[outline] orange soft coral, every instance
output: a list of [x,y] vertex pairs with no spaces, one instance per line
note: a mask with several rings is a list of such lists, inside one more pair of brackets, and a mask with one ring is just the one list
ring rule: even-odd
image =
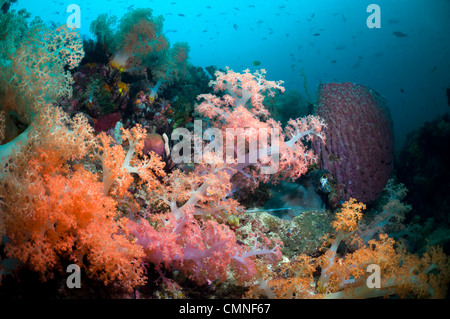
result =
[[7,238],[5,249],[8,256],[16,259],[29,268],[39,273],[43,279],[51,278],[66,262],[73,262],[86,269],[90,276],[107,284],[120,282],[123,288],[129,289],[143,283],[144,278],[140,263],[143,252],[141,247],[132,243],[127,236],[127,230],[123,223],[114,198],[104,195],[104,185],[99,180],[97,174],[88,171],[76,163],[86,158],[95,146],[93,131],[83,116],[78,115],[71,119],[60,109],[49,106],[38,115],[37,120],[40,124],[35,131],[30,132],[29,142],[23,147],[21,153],[15,153],[1,169],[7,178],[0,179],[0,189],[2,209],[0,220],[3,226],[3,233]]
[[94,155],[92,157],[101,161],[103,169],[103,183],[104,187],[103,191],[106,196],[110,191],[116,195],[123,196],[133,181],[132,173],[136,173],[147,187],[153,188],[157,186],[156,177],[163,177],[165,174],[163,170],[164,164],[159,156],[152,152],[150,156],[144,155],[142,151],[144,146],[144,142],[147,132],[138,124],[130,130],[126,129],[122,129],[122,140],[128,141],[128,148],[126,151],[121,144],[116,144],[110,136],[103,132],[98,135],[98,141],[96,144]]
[[31,269],[41,274],[43,279],[52,278],[54,269],[61,270],[61,266],[66,262],[73,262],[89,270],[90,276],[95,277],[107,284],[120,280],[124,287],[131,288],[143,282],[142,271],[139,266],[139,259],[144,254],[139,246],[134,245],[121,233],[120,222],[116,222],[117,214],[115,201],[103,195],[101,183],[95,181],[95,175],[81,168],[68,176],[61,174],[42,174],[42,168],[38,161],[30,161],[28,172],[29,180],[16,188],[16,197],[21,200],[21,207],[16,207],[14,214],[6,214],[5,223],[9,240],[5,248],[8,256],[18,259]]
[[351,198],[343,204],[341,210],[336,214],[336,218],[332,224],[333,228],[338,232],[341,231],[345,234],[349,234],[354,232],[358,227],[358,223],[361,219],[362,215],[361,211],[366,209],[365,205],[361,203],[358,203],[355,199]]
[[[380,239],[369,241],[368,245],[360,248],[340,259],[328,269],[333,274],[329,280],[328,293],[322,297],[329,298],[368,298],[388,296],[395,294],[401,297],[434,298],[445,298],[447,286],[450,279],[449,257],[445,255],[440,248],[434,247],[421,257],[407,252],[405,248],[400,245],[386,235],[380,235]],[[381,281],[380,288],[369,288],[366,281],[369,274],[368,265],[375,265],[379,268]]]

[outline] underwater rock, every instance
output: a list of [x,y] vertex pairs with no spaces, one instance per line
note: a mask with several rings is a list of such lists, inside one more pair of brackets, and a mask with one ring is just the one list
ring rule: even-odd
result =
[[362,85],[350,83],[329,83],[320,85],[317,109],[317,115],[322,117],[327,124],[326,146],[318,142],[314,146],[315,150],[320,156],[322,169],[327,170],[335,177],[337,184],[342,184],[344,188],[344,195],[342,199],[347,200],[352,197],[363,203],[371,202],[379,196],[389,178],[392,169],[393,155],[393,138],[392,123],[383,97],[373,90]]
[[283,181],[272,187],[272,198],[265,203],[264,208],[271,212],[271,214],[283,219],[291,220],[305,211],[325,209],[325,204],[322,200],[321,196],[316,192],[311,180],[304,178],[300,183],[293,183]]
[[248,245],[252,245],[252,238],[246,239],[248,234],[252,232],[263,233],[267,238],[281,240],[283,245],[281,250],[284,256],[290,259],[301,254],[314,255],[322,246],[324,236],[334,230],[331,228],[332,214],[327,210],[321,210],[301,211],[291,220],[286,220],[275,216],[267,212],[263,211],[256,213],[244,213],[240,218],[241,227],[237,230],[237,237]]

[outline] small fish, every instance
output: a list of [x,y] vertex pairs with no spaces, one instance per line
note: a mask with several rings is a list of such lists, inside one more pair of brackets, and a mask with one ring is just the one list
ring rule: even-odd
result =
[[388,23],[393,24],[399,23],[399,20],[394,19],[390,19],[389,21],[388,19]]
[[334,64],[338,61],[335,60],[332,60],[331,63]]
[[347,18],[345,17],[343,13],[341,13],[342,18],[344,23],[348,22],[347,21]]
[[404,89],[400,88],[400,92],[403,93],[405,92]]
[[313,36],[320,36],[320,33],[314,33]]
[[129,11],[133,9],[134,7],[134,5],[130,5],[127,9]]
[[239,28],[237,24],[234,24],[233,27],[235,30],[238,30]]
[[258,66],[262,63],[260,61],[256,60],[254,61],[253,62],[254,67],[255,66]]
[[253,4],[247,6],[250,8],[255,8],[255,5],[251,5]]
[[400,38],[407,37],[408,35],[404,33],[399,31],[396,31],[392,33],[394,34],[392,35],[396,35],[395,36]]
[[180,13],[179,15],[178,13],[178,16],[183,17],[185,17],[185,15]]
[[360,60],[356,62],[352,67],[352,69],[356,69],[360,67],[361,63]]
[[320,181],[322,188],[326,187],[328,183],[328,178],[327,174],[323,174],[321,178],[320,177]]

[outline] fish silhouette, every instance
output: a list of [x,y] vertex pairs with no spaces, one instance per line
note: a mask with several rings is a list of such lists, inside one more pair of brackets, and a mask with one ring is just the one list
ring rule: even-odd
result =
[[393,35],[395,35],[397,37],[404,38],[402,37],[407,37],[408,35],[402,32],[398,31],[394,32],[393,31]]

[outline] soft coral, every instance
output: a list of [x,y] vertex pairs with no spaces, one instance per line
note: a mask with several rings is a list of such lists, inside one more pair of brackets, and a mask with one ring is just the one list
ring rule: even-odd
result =
[[8,177],[0,179],[0,190],[2,205],[1,221],[4,225],[4,235],[8,236],[4,247],[8,256],[16,259],[41,275],[43,279],[51,278],[56,270],[60,270],[64,262],[74,262],[88,270],[89,275],[108,284],[119,281],[126,290],[143,283],[144,277],[139,261],[143,254],[142,248],[132,243],[127,236],[127,230],[118,212],[116,200],[103,194],[104,186],[96,174],[85,169],[76,163],[82,160],[91,151],[95,144],[91,128],[84,117],[79,116],[69,119],[63,111],[49,106],[48,110],[40,113],[37,119],[41,125],[31,133],[29,141],[23,148],[21,153],[16,153],[2,169]]
[[[12,154],[14,150],[19,150],[21,145],[27,144],[30,131],[34,130],[39,124],[35,121],[40,112],[46,109],[48,105],[56,102],[57,98],[65,96],[71,97],[73,79],[68,69],[75,68],[84,56],[84,52],[81,39],[78,32],[64,25],[54,30],[49,29],[42,21],[38,20],[28,23],[29,14],[21,10],[16,15],[13,11],[0,16],[0,23],[6,32],[0,40],[0,59],[4,62],[0,74],[0,112],[5,119],[4,124],[7,130],[7,137],[3,142],[7,144],[0,145],[0,162],[4,162],[8,156]],[[20,131],[15,125],[11,117],[16,117],[23,123],[29,127],[19,135]],[[14,130],[16,134],[11,134]]]
[[[172,214],[160,215],[157,228],[152,227],[147,220],[142,220],[139,224],[129,221],[130,233],[134,235],[137,243],[143,246],[146,254],[145,260],[155,266],[158,271],[163,265],[166,269],[179,270],[198,285],[209,284],[213,282],[223,282],[227,279],[229,270],[233,270],[235,276],[240,282],[252,280],[256,272],[255,255],[275,255],[277,260],[280,256],[279,244],[275,244],[271,249],[258,247],[257,237],[255,240],[255,245],[250,249],[240,245],[237,240],[235,234],[229,227],[214,220],[203,221],[194,218],[192,214],[193,208],[186,210],[182,220],[176,220]],[[267,245],[272,244],[267,241]]]
[[108,284],[119,280],[127,289],[143,282],[142,271],[139,266],[139,259],[144,254],[139,246],[133,245],[121,232],[121,221],[116,222],[117,214],[115,201],[110,198],[103,196],[101,183],[95,182],[95,175],[81,168],[69,176],[40,174],[40,168],[38,162],[30,163],[29,173],[31,177],[28,184],[18,196],[23,198],[22,203],[27,203],[24,208],[16,210],[13,218],[9,215],[5,222],[8,230],[7,234],[9,238],[5,248],[8,256],[16,258],[40,274],[45,278],[52,277],[54,268],[59,269],[67,261],[76,263],[89,270],[90,275]]
[[[240,173],[244,176],[249,175],[248,166],[255,166],[259,169],[260,175],[256,180],[266,180],[279,177],[297,179],[307,171],[310,165],[316,161],[316,155],[306,146],[314,137],[325,141],[324,130],[326,125],[320,117],[312,116],[296,119],[291,119],[283,132],[280,123],[271,118],[269,112],[265,107],[263,103],[265,96],[274,96],[277,91],[284,92],[283,81],[269,81],[265,79],[265,69],[251,73],[248,69],[241,73],[237,73],[227,68],[226,72],[216,71],[216,80],[209,82],[216,92],[224,92],[222,97],[211,94],[202,94],[197,97],[203,102],[196,108],[200,113],[212,120],[212,124],[221,129],[224,136],[230,135],[230,131],[237,135],[237,140],[246,141],[247,146],[258,140],[259,144],[255,153],[245,152],[241,153],[242,159],[234,166],[235,172]],[[228,148],[235,148],[235,153],[239,155],[239,150],[234,146],[234,140],[224,142],[233,144],[225,146]],[[262,171],[262,167],[270,169]]]

